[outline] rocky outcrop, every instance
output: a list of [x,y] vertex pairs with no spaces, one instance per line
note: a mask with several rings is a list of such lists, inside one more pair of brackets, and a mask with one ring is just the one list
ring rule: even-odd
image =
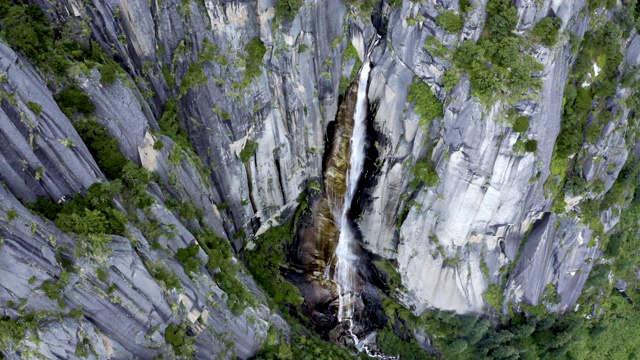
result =
[[[125,1],[33,0],[62,31],[102,50],[122,67],[114,84],[101,84],[99,70],[74,71],[73,83],[89,95],[96,108],[94,116],[120,143],[120,150],[130,160],[159,175],[146,190],[156,201],[148,210],[127,214],[141,223],[156,221],[163,231],[154,239],[132,222],[125,237],[113,237],[107,257],[74,256],[78,240],[60,231],[54,224],[29,212],[23,205],[41,196],[57,201],[82,194],[92,184],[106,180],[71,123],[51,95],[59,90],[51,78],[0,42],[0,179],[4,185],[0,190],[0,309],[13,320],[28,313],[38,313],[40,344],[26,340],[3,354],[12,359],[31,353],[49,357],[70,357],[86,338],[94,358],[151,357],[169,352],[163,333],[168,323],[197,323],[196,354],[248,358],[261,348],[270,325],[288,332],[283,319],[271,313],[255,283],[241,271],[239,276],[258,301],[239,315],[228,310],[226,296],[202,265],[200,275],[187,274],[174,258],[177,250],[193,244],[195,232],[207,227],[239,249],[246,243],[242,233],[251,235],[295,205],[298,196],[308,181],[322,179],[329,197],[319,197],[311,207],[316,216],[306,219],[298,232],[293,264],[305,274],[299,284],[310,308],[323,307],[316,321],[330,323],[335,289],[321,280],[333,253],[336,228],[330,207],[343,201],[349,130],[339,122],[348,118],[354,89],[344,95],[339,90],[357,62],[343,55],[351,43],[362,60],[366,45],[379,32],[383,37],[372,53],[369,89],[371,151],[351,218],[358,225],[365,262],[374,257],[393,261],[403,282],[398,299],[417,313],[431,307],[463,313],[480,313],[489,309],[483,295],[490,284],[503,284],[506,303],[545,304],[551,311],[566,312],[578,298],[594,260],[600,256],[599,241],[579,217],[580,198],[569,202],[577,217],[551,214],[553,201],[544,188],[561,122],[562,94],[574,57],[568,35],[552,48],[536,45],[526,50],[543,65],[541,90],[514,107],[532,123],[524,134],[513,131],[504,115],[504,103],[482,104],[473,94],[466,74],[450,91],[444,88],[443,74],[452,66],[450,56],[424,48],[428,36],[452,50],[466,39],[477,40],[483,32],[486,2],[474,3],[459,34],[449,34],[435,22],[442,8],[459,11],[458,1],[434,3],[405,1],[397,8],[381,2],[370,16],[338,1],[307,1],[292,20],[276,17],[275,1]],[[605,192],[613,185],[632,145],[625,140],[628,110],[614,103],[607,105],[615,115],[596,142],[586,146],[578,157],[585,180],[602,180]],[[562,20],[561,33],[581,36],[591,27],[589,15],[581,16],[585,1],[516,1],[519,34],[526,34],[542,18],[552,13]],[[407,85],[419,77],[444,104],[444,116],[425,129],[408,98]],[[176,101],[180,120],[196,153],[181,148],[157,125],[168,99]],[[434,187],[411,187],[412,168],[420,158],[431,162],[441,181]],[[58,281],[69,258],[74,264],[62,293],[65,309],[38,289],[46,281]],[[147,264],[161,263],[178,276],[182,290],[162,288]],[[183,219],[166,204],[170,200],[192,203],[204,213],[202,221]],[[638,64],[640,41],[635,34],[627,42],[626,64]],[[513,146],[524,138],[537,140],[537,151],[520,153]],[[256,38],[266,50],[260,59],[251,59],[246,46]],[[600,214],[605,230],[612,229],[619,217],[610,209]],[[246,74],[249,60],[259,65],[259,74]],[[97,267],[107,272],[108,283],[97,278]],[[70,310],[82,307],[82,315],[69,316]],[[225,351],[229,342],[235,343],[236,353]],[[199,259],[206,263],[207,255],[200,250]],[[32,102],[43,107],[36,114]],[[618,88],[618,97],[630,95]]]
[[[3,186],[0,190],[0,304],[2,315],[18,321],[30,317],[38,326],[27,331],[39,341],[24,340],[3,351],[7,358],[18,358],[23,356],[72,357],[85,346],[89,355],[96,358],[152,357],[170,351],[164,336],[165,329],[170,323],[202,324],[195,339],[196,355],[219,354],[226,358],[251,356],[261,348],[271,325],[287,332],[288,325],[265,305],[265,298],[249,276],[238,274],[256,299],[256,304],[237,314],[228,309],[227,293],[223,292],[201,264],[201,274],[186,274],[181,264],[173,258],[178,250],[192,244],[195,236],[187,227],[199,227],[182,219],[164,205],[168,197],[173,196],[186,202],[191,199],[207,211],[202,221],[223,236],[222,218],[212,209],[210,180],[202,176],[197,161],[189,161],[189,154],[183,154],[181,162],[169,161],[173,146],[171,139],[164,137],[165,148],[158,150],[153,149],[154,136],[150,135],[149,128],[157,127],[150,111],[136,87],[125,86],[132,79],[127,78],[109,87],[100,85],[96,70],[87,78],[79,78],[95,105],[97,120],[107,125],[109,132],[120,140],[122,152],[133,161],[140,163],[159,175],[160,184],[151,183],[149,189],[156,202],[147,212],[138,214],[141,224],[155,221],[162,230],[158,238],[150,239],[133,225],[129,225],[127,238],[112,236],[105,253],[86,254],[83,240],[64,234],[51,221],[42,219],[25,208],[24,204],[40,196],[63,201],[84,192],[92,183],[105,181],[104,177],[70,121],[59,108],[38,72],[5,45],[0,43],[4,79],[1,121],[4,145],[0,149]],[[153,276],[159,265],[177,276],[179,286],[170,288]],[[60,284],[52,295],[42,290],[47,283]],[[28,103],[38,103],[43,109],[36,112]],[[208,258],[201,249],[199,257],[205,264]],[[163,193],[160,186],[164,187],[170,194]]]

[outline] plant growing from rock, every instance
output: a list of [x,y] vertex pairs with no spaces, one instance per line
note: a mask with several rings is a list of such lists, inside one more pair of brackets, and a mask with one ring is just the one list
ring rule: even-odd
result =
[[459,32],[462,30],[463,24],[461,16],[450,10],[445,10],[440,12],[436,18],[436,23],[442,27],[446,31],[454,34]]

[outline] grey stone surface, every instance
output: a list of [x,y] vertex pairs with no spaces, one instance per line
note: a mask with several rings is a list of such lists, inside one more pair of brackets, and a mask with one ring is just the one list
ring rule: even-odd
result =
[[[327,125],[335,119],[340,99],[340,77],[349,73],[353,60],[343,64],[343,53],[350,41],[362,57],[377,33],[370,20],[358,17],[340,1],[307,1],[293,21],[275,22],[274,0],[242,1],[126,1],[34,0],[54,22],[68,23],[73,32],[91,28],[93,42],[120,63],[126,73],[112,85],[101,84],[98,70],[74,78],[96,106],[96,119],[120,141],[123,154],[159,175],[160,183],[148,187],[156,202],[147,213],[138,212],[143,221],[155,220],[175,234],[159,236],[160,251],[131,224],[127,237],[114,237],[108,257],[76,259],[74,273],[62,296],[69,309],[64,310],[37,288],[45,281],[58,279],[62,269],[55,252],[71,255],[78,241],[27,210],[22,204],[42,195],[55,200],[78,193],[104,178],[70,121],[56,105],[46,79],[30,64],[0,42],[0,72],[7,80],[0,85],[0,181],[0,303],[3,313],[15,318],[20,312],[7,306],[9,301],[22,304],[22,311],[56,310],[63,318],[42,319],[39,335],[48,339],[37,346],[26,341],[21,345],[46,357],[72,357],[77,343],[88,337],[97,358],[148,358],[170,351],[163,338],[166,325],[185,321],[188,310],[181,303],[187,296],[194,309],[210,311],[206,329],[196,338],[197,356],[235,356],[225,346],[233,341],[237,357],[248,358],[260,349],[271,324],[289,333],[284,319],[269,310],[259,289],[247,274],[238,275],[260,301],[237,317],[226,308],[226,296],[202,267],[201,274],[186,274],[172,255],[194,242],[192,230],[207,226],[227,240],[242,229],[251,234],[284,209],[292,207],[307,181],[321,177]],[[577,299],[591,266],[584,261],[600,256],[598,246],[590,247],[592,232],[577,219],[549,214],[552,203],[544,191],[555,140],[560,128],[563,88],[573,59],[566,36],[552,49],[536,46],[531,52],[542,65],[543,89],[530,100],[519,102],[516,108],[532,119],[526,138],[538,140],[537,153],[515,154],[511,148],[522,135],[514,133],[500,113],[502,103],[486,108],[473,97],[466,75],[450,92],[444,91],[442,77],[452,63],[428,53],[423,44],[432,35],[448,47],[482,35],[486,1],[475,2],[460,34],[448,34],[434,22],[441,7],[457,10],[456,0],[437,3],[404,1],[400,8],[384,7],[384,35],[370,57],[373,63],[368,91],[379,169],[367,175],[369,183],[362,193],[362,215],[357,219],[364,247],[372,253],[397,262],[405,292],[401,300],[419,312],[428,307],[479,314],[487,307],[482,295],[490,283],[502,282],[504,266],[515,269],[504,291],[513,302],[541,303],[546,285],[554,284],[563,301],[548,305],[551,310],[565,312]],[[628,113],[622,106],[611,104],[615,119],[605,127],[600,140],[587,146],[581,159],[585,179],[601,179],[610,189],[628,155],[625,133]],[[581,35],[590,27],[589,17],[578,15],[586,3],[581,0],[515,1],[519,17],[518,32],[526,32],[551,12],[562,19],[562,29]],[[180,163],[169,161],[176,144],[167,136],[157,134],[157,123],[167,98],[178,98],[180,117],[197,154],[184,153]],[[422,130],[407,94],[407,86],[416,76],[426,82],[445,105],[444,117]],[[244,45],[258,36],[268,49],[260,62],[262,71],[245,89],[236,85],[244,78]],[[180,93],[184,77],[203,49],[205,39],[217,47],[216,55],[226,58],[202,64],[205,83]],[[410,192],[411,168],[419,158],[431,160],[441,180],[436,187]],[[164,289],[145,268],[148,261],[163,263],[179,277],[183,289]],[[204,212],[203,224],[182,220],[165,205],[169,198],[192,202]],[[638,64],[640,40],[635,36],[627,43],[626,64]],[[239,156],[247,141],[257,142],[257,152],[244,164]],[[606,230],[619,220],[614,210],[601,215]],[[162,64],[168,64],[177,81],[173,89],[163,75]],[[81,305],[85,314],[79,321],[63,315]],[[107,285],[97,279],[95,268],[104,268],[110,277]],[[26,105],[31,101],[43,106],[38,117]],[[524,234],[532,225],[534,229],[523,246]],[[165,147],[153,150],[153,143],[161,139]],[[13,209],[18,217],[9,222],[7,214]],[[411,17],[423,19],[410,26],[406,19]],[[245,240],[236,238],[234,246],[241,249]],[[208,260],[203,250],[198,258]]]

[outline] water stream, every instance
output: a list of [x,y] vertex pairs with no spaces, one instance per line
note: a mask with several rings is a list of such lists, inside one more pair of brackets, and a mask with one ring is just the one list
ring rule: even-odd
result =
[[353,252],[354,231],[347,217],[353,199],[357,189],[357,185],[363,172],[365,157],[366,135],[367,95],[367,85],[370,69],[370,63],[368,58],[361,68],[359,79],[353,131],[350,143],[350,164],[347,176],[347,187],[340,222],[341,227],[338,244],[335,252],[336,260],[334,280],[339,287],[339,302],[338,321],[350,320],[353,314],[353,305],[355,290],[356,269],[353,268],[358,256]]
[[[354,312],[354,304],[360,297],[359,291],[361,286],[357,272],[358,256],[354,250],[358,245],[355,238],[356,232],[348,218],[352,202],[357,191],[357,187],[363,172],[366,157],[367,135],[367,88],[371,66],[369,58],[371,52],[381,38],[378,36],[374,41],[367,54],[359,76],[356,102],[353,121],[353,129],[349,146],[349,167],[347,171],[346,190],[341,214],[337,222],[340,227],[339,238],[334,257],[335,265],[332,279],[338,287],[339,307],[337,316],[338,322],[346,325],[344,328],[346,335],[350,337],[359,352],[363,351],[373,358],[393,359],[371,348],[371,344],[375,344],[376,332],[370,332],[361,339],[354,331],[355,323],[353,318]],[[329,275],[327,270],[325,277]]]

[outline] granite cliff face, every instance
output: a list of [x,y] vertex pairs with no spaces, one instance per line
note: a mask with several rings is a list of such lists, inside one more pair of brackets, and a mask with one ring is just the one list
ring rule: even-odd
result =
[[[584,1],[516,1],[518,35],[526,34],[549,14],[560,19],[560,35],[554,47],[534,43],[523,49],[544,67],[533,75],[542,82],[539,89],[511,105],[504,96],[488,104],[473,95],[470,77],[463,72],[453,88],[445,86],[445,72],[453,67],[452,56],[424,47],[429,37],[453,51],[466,39],[479,40],[484,29],[486,2],[474,2],[459,33],[448,33],[435,20],[443,8],[461,12],[458,1],[377,3],[369,14],[341,1],[306,1],[290,20],[276,18],[276,1],[33,1],[62,32],[55,35],[75,37],[115,60],[121,68],[114,83],[105,85],[97,68],[71,68],[70,79],[96,106],[92,115],[120,144],[120,151],[131,161],[157,174],[145,190],[154,202],[147,210],[128,209],[117,195],[115,206],[137,220],[127,225],[127,237],[114,236],[105,255],[78,255],[78,241],[24,206],[42,196],[56,201],[68,199],[107,179],[74,127],[75,118],[63,112],[53,97],[64,86],[19,52],[0,42],[0,181],[0,311],[13,320],[27,313],[38,314],[39,328],[27,330],[41,341],[26,340],[0,349],[6,358],[73,356],[79,346],[90,344],[89,358],[148,358],[170,351],[164,336],[168,324],[186,324],[196,333],[194,346],[199,357],[248,358],[263,348],[271,326],[288,339],[289,326],[277,312],[270,311],[263,292],[241,268],[236,275],[256,300],[240,312],[231,310],[228,296],[211,276],[221,269],[204,269],[210,257],[202,248],[197,253],[199,274],[188,274],[175,258],[179,250],[195,244],[196,234],[207,228],[240,252],[255,235],[284,222],[308,183],[316,181],[328,196],[340,198],[349,156],[337,144],[334,121],[351,121],[345,108],[356,91],[353,77],[373,38],[382,36],[370,57],[373,66],[368,83],[370,150],[351,216],[359,231],[368,277],[377,272],[369,260],[388,261],[401,277],[397,299],[417,314],[430,307],[462,313],[507,313],[522,303],[546,305],[551,311],[566,312],[575,304],[593,264],[601,255],[598,237],[584,220],[579,208],[587,199],[600,198],[611,188],[636,141],[628,135],[628,110],[623,101],[610,101],[607,108],[613,115],[594,142],[585,143],[574,159],[580,163],[579,175],[589,182],[599,180],[604,186],[581,197],[565,196],[567,214],[552,211],[555,201],[544,184],[550,179],[554,146],[561,130],[564,88],[576,58],[569,33],[579,38],[613,13],[602,12],[600,19],[591,18]],[[334,244],[335,225],[324,197],[312,204],[311,226],[298,229],[291,265],[304,270],[311,287],[302,288],[309,313],[317,306],[329,312],[337,294],[322,282]],[[443,105],[444,114],[423,127],[407,86],[416,80],[423,81]],[[173,101],[195,154],[177,144],[158,124],[168,101]],[[419,161],[429,161],[440,179],[435,186],[414,183],[414,168]],[[625,64],[636,65],[640,60],[637,34],[622,41]],[[176,275],[181,285],[173,288],[160,284],[151,264],[161,264]],[[176,201],[192,204],[203,213],[201,221],[181,217],[170,204]],[[507,114],[511,107],[531,122],[525,132],[515,132]],[[597,214],[607,231],[618,222],[619,209],[610,208]],[[491,310],[484,293],[498,285],[502,309]],[[47,281],[62,284],[58,300],[46,296],[41,287]],[[163,230],[151,240],[141,224],[153,222]],[[518,151],[517,144],[525,139],[538,141],[535,151]],[[632,94],[618,85],[616,98],[625,99]],[[256,54],[248,44],[259,42],[265,51]],[[548,302],[552,287],[560,298]]]

